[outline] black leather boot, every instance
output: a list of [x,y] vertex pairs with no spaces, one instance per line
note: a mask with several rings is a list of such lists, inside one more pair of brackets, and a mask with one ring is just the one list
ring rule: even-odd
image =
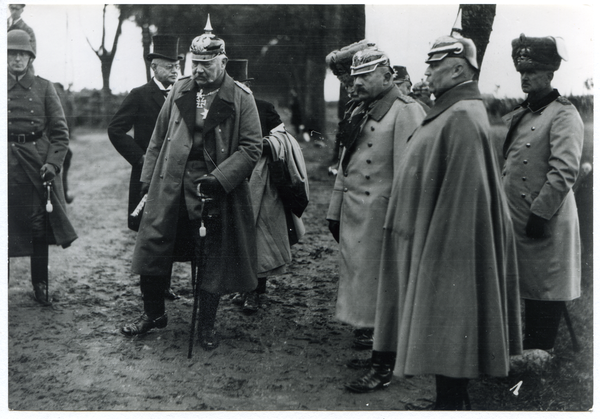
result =
[[441,375],[436,375],[436,400],[433,410],[471,410],[470,400],[468,396],[467,389],[469,379],[465,378],[454,378]]
[[51,301],[48,292],[48,244],[43,240],[34,238],[33,243],[33,253],[30,259],[31,277],[34,293],[34,300],[43,305],[51,305]]
[[123,326],[121,331],[124,335],[131,336],[142,335],[155,328],[166,328],[168,321],[168,317],[165,311],[165,304],[164,295],[165,285],[168,278],[165,276],[152,276],[140,275],[140,285],[144,307],[144,313],[136,320]]
[[203,349],[208,350],[216,349],[219,345],[218,337],[214,326],[220,297],[220,295],[207,292],[203,290],[199,290],[199,317],[198,332],[200,344]]
[[391,382],[393,374],[393,369],[395,364],[396,352],[386,352],[372,351],[372,365],[368,373],[362,377],[346,385],[345,388],[353,392],[360,393],[364,393],[386,388]]

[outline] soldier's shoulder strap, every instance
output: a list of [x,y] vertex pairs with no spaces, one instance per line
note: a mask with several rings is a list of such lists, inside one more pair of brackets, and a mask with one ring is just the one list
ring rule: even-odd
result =
[[397,98],[407,104],[412,103],[416,103],[416,101],[412,98],[403,94],[400,94]]
[[572,105],[572,102],[571,102],[565,97],[561,95],[555,100],[559,103],[563,105]]
[[250,88],[244,84],[236,80],[234,80],[235,84],[247,93],[250,94],[252,94],[252,92]]

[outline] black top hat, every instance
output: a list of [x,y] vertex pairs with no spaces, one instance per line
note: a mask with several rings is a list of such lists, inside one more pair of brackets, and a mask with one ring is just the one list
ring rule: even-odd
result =
[[227,73],[235,80],[239,82],[251,81],[255,79],[248,77],[248,59],[232,59],[227,61]]
[[183,59],[183,55],[179,54],[178,47],[179,42],[179,38],[174,36],[168,35],[157,35],[153,37],[153,43],[154,47],[152,53],[148,54],[147,59],[151,60],[155,58],[160,58],[172,61],[175,61]]

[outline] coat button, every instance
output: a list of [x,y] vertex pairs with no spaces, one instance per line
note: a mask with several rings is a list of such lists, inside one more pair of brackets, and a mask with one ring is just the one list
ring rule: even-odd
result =
[[531,127],[531,129],[533,132],[536,128],[535,127]]
[[524,194],[523,192],[521,195],[522,198],[525,198],[526,196],[525,192]]
[[344,192],[347,192],[348,190],[348,188],[344,188]]
[[31,121],[30,124],[33,125],[34,125],[34,121]]
[[372,147],[373,145],[372,141],[371,143],[370,141],[368,144],[368,147]]
[[527,148],[531,147],[531,143],[526,143],[526,147],[529,147]]
[[31,110],[30,113],[33,114],[34,112],[34,110]]
[[31,98],[28,99],[30,102],[34,100]]
[[225,153],[225,150],[223,149],[220,150],[222,151],[220,152]]
[[526,160],[524,160],[523,163],[526,164],[529,162]]
[[370,179],[370,175],[366,175],[365,177],[366,179]]
[[370,161],[372,160],[368,159],[367,158],[366,163],[370,164],[372,162]]
[[372,125],[371,127],[371,131],[374,131],[375,129]]
[[176,122],[175,123],[177,124],[181,121],[178,119],[174,121]]
[[369,193],[371,192],[367,191],[364,193],[368,196],[371,194]]
[[344,176],[347,177],[348,176],[348,172],[344,172]]
[[526,177],[522,177],[522,180],[525,181],[526,181],[527,178]]

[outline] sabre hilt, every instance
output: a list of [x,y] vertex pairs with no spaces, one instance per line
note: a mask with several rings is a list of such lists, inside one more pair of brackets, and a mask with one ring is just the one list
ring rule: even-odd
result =
[[53,206],[51,200],[52,182],[50,181],[46,181],[48,182],[43,182],[43,184],[46,188],[46,190],[47,200],[45,210],[46,208],[46,212],[51,213],[53,212]]

